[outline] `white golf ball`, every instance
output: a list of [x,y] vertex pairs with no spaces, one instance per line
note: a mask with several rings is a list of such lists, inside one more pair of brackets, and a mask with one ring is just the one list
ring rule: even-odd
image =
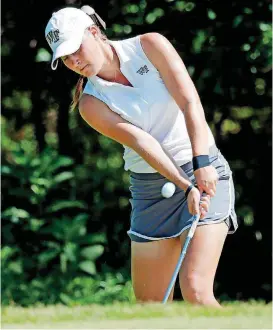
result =
[[176,188],[174,184],[172,182],[168,182],[164,184],[161,190],[161,193],[164,198],[168,198],[172,197],[174,193]]

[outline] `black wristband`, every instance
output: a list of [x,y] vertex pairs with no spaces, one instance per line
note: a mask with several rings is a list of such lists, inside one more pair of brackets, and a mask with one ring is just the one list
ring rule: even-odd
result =
[[209,156],[207,155],[200,155],[193,157],[192,161],[193,165],[193,167],[194,171],[200,168],[205,167],[210,165],[210,163]]
[[190,184],[186,190],[185,193],[186,200],[190,191],[191,191],[194,186],[193,184]]

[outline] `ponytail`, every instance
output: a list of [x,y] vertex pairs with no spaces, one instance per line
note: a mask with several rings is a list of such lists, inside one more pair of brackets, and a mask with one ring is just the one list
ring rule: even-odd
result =
[[[100,33],[101,38],[103,41],[107,41],[107,36],[102,32],[101,28],[105,29],[106,31],[106,25],[105,23],[92,7],[86,5],[81,8],[87,15],[91,17],[91,18],[95,24],[94,24],[98,29]],[[73,97],[73,100],[71,104],[70,109],[71,111],[75,110],[78,105],[81,94],[82,94],[84,81],[85,76],[81,76],[78,81],[76,87]]]
[[93,21],[97,26],[106,30],[106,24],[102,19],[95,11],[93,8],[88,5],[85,5],[81,7],[81,10],[85,12]]
[[80,76],[80,77],[76,85],[75,91],[73,96],[73,100],[71,104],[70,109],[71,111],[75,110],[78,105],[79,101],[81,95],[83,90],[84,76]]

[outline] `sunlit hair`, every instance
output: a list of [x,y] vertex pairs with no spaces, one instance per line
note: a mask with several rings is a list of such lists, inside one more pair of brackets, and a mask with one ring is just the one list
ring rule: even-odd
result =
[[[84,76],[80,76],[75,88],[75,93],[74,91],[72,102],[70,106],[70,111],[74,111],[77,107],[79,102],[79,100],[82,94],[84,82],[86,77]],[[94,26],[98,29],[100,37],[102,40],[106,41],[107,39],[106,35],[103,33],[98,25],[92,25]],[[89,33],[87,29],[85,31],[85,36],[88,32]]]

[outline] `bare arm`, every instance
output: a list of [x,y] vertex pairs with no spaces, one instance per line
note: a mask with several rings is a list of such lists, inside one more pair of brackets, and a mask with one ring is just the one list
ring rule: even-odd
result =
[[191,183],[188,178],[186,178],[180,168],[174,164],[174,163],[168,156],[162,148],[159,142],[149,134],[125,120],[111,110],[101,101],[89,95],[83,95],[79,105],[81,117],[91,126],[100,133],[118,142],[129,147],[135,151],[151,166],[169,180],[185,191]]
[[[185,120],[192,147],[193,156],[205,155],[209,155],[209,140],[208,136],[209,130],[205,117],[204,111],[199,97],[195,87],[188,73],[182,60],[170,42],[166,38],[159,34],[155,33],[148,33],[141,36],[141,42],[144,52],[159,72],[169,92],[173,97],[177,104],[184,113]],[[218,175],[213,166],[205,166],[194,171],[195,176],[199,190],[202,192],[204,191],[211,196],[214,196],[218,179]]]
[[[79,105],[81,116],[87,123],[97,131],[110,138],[133,149],[150,165],[159,172],[159,173],[185,191],[191,183],[188,177],[161,146],[160,143],[149,134],[125,120],[111,110],[101,101],[89,95],[83,95]],[[201,218],[205,217],[209,207],[209,197],[201,197],[202,204],[200,206],[200,192],[194,187],[190,192],[187,199],[189,212],[194,215],[201,213]]]
[[158,70],[168,90],[173,97],[180,108],[183,111],[189,136],[191,141],[193,155],[208,154],[208,131],[204,111],[199,97],[195,87],[188,73],[182,60],[170,42],[162,35],[155,33],[148,33],[141,36],[141,43],[144,51],[149,59]]

